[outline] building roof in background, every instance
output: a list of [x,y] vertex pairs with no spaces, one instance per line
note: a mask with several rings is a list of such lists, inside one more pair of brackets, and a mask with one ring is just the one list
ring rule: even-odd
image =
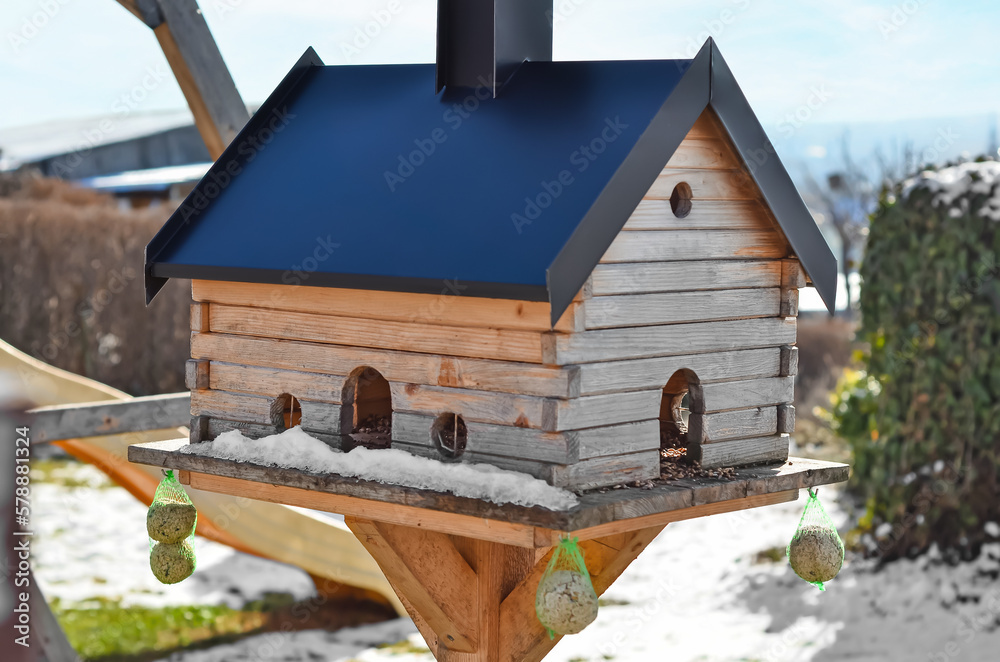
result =
[[[325,66],[310,48],[147,247],[147,301],[172,277],[267,282],[438,293],[455,281],[464,295],[551,301],[553,322],[561,315],[700,114],[711,106],[742,155],[771,145],[711,39],[694,60],[579,62],[524,62],[496,99],[463,87],[434,95],[434,65]],[[750,171],[789,241],[825,301],[832,306],[836,285],[836,261],[773,150]]]
[[0,170],[6,170],[54,156],[87,150],[99,146],[133,139],[193,124],[191,113],[185,110],[144,113],[115,114],[81,119],[59,120],[36,125],[0,130]]
[[211,168],[211,162],[202,163],[137,170],[79,179],[74,182],[76,185],[104,192],[116,194],[139,192],[158,192],[167,191],[175,184],[198,182]]

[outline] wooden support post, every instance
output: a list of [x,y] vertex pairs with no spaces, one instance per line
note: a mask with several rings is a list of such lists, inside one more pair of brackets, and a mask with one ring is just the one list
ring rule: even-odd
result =
[[[453,662],[520,662],[541,660],[560,639],[551,639],[535,615],[535,592],[552,552],[552,547],[536,550],[482,540],[432,532],[412,527],[383,523],[347,516],[346,523],[379,564],[438,661]],[[626,533],[618,533],[580,543],[597,594],[601,595],[665,526],[658,525]]]
[[196,0],[117,0],[153,30],[158,41],[193,114],[196,125],[212,159],[218,159],[249,118],[248,113]]

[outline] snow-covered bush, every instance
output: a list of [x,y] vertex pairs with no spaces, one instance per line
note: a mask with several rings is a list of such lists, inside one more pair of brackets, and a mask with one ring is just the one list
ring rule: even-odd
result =
[[879,552],[889,558],[921,552],[932,543],[973,554],[982,538],[982,524],[1000,518],[1000,484],[997,462],[1000,452],[1000,199],[1000,162],[985,161],[926,171],[900,184],[873,217],[862,276],[860,337],[870,344],[861,379],[844,385],[832,411],[839,430],[855,451],[852,484],[866,499],[869,507],[861,528],[869,532],[879,531]]

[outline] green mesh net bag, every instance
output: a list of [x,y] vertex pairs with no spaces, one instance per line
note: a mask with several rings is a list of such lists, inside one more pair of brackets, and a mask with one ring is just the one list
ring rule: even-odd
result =
[[168,470],[155,491],[153,501],[147,513],[147,531],[150,541],[150,566],[154,575],[161,583],[169,584],[177,583],[188,577],[194,572],[196,564],[193,541],[197,520],[197,510],[172,472]]
[[582,553],[577,544],[577,538],[562,540],[555,550],[539,583],[536,595],[536,614],[539,620],[546,628],[551,639],[556,634],[564,635],[578,633],[595,620],[598,612],[598,598],[594,590]]
[[809,488],[809,497],[795,533],[786,550],[790,565],[799,577],[825,591],[824,584],[838,575],[844,559],[845,548],[834,524],[825,511],[818,498],[817,492]]

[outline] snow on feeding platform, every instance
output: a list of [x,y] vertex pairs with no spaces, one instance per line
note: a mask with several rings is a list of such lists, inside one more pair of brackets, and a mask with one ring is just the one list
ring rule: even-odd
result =
[[574,494],[526,474],[502,469],[486,464],[447,463],[414,455],[398,449],[370,449],[359,447],[346,453],[335,450],[305,432],[298,426],[281,433],[253,440],[234,429],[221,434],[213,441],[187,445],[180,450],[184,453],[297,470],[319,474],[334,474],[400,486],[446,492],[462,497],[482,499],[501,505],[508,503],[524,506],[539,506],[552,510],[566,510],[578,504],[578,498]]

